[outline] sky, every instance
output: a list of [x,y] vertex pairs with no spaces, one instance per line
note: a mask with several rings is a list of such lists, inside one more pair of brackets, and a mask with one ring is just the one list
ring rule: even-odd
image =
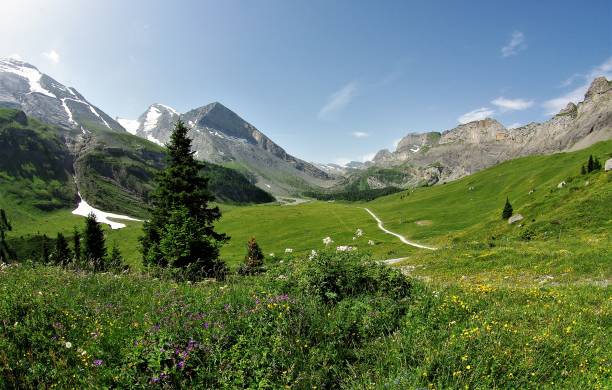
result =
[[2,0],[0,55],[21,58],[66,85],[76,87],[88,100],[112,116],[135,119],[152,103],[163,103],[183,112],[218,100],[294,155],[309,161],[343,163],[368,159],[383,147],[393,150],[395,143],[407,133],[450,130],[461,122],[491,117],[510,127],[547,119],[570,101],[580,101],[591,80],[599,74],[612,78],[612,1],[560,1],[357,1],[315,0],[207,1],[115,0],[93,1],[67,0]]

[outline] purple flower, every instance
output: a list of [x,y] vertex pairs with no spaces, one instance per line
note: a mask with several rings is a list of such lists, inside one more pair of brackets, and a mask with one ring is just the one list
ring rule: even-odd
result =
[[159,377],[154,377],[150,379],[150,383],[159,383],[160,379]]
[[207,322],[206,321],[203,325],[204,328],[207,329],[209,328],[209,323]]
[[93,361],[93,365],[97,367],[102,366],[103,364],[103,360],[99,359],[97,359]]
[[177,363],[177,367],[180,369],[183,369],[185,365],[185,362],[186,361],[182,360]]

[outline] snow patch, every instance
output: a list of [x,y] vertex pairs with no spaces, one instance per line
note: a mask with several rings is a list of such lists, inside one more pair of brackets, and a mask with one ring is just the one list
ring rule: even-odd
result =
[[150,134],[147,135],[147,140],[148,140],[157,144],[163,147],[164,145],[164,143],[159,140],[152,135]]
[[157,124],[159,119],[162,114],[160,110],[157,108],[153,106],[151,106],[147,112],[145,119],[145,121],[143,126],[145,131],[149,131],[153,129]]
[[264,185],[268,188],[270,188],[272,187],[268,184],[266,184]]
[[69,123],[76,126],[77,124],[77,123],[73,118],[72,112],[70,110],[66,102],[66,98],[62,98],[64,99],[61,99],[62,105],[68,117],[68,119]]
[[43,74],[37,69],[30,66],[24,62],[11,59],[6,60],[0,60],[0,72],[6,72],[15,74],[27,80],[30,88],[30,93],[39,93],[54,98],[58,97],[43,87],[40,83],[40,80]]
[[212,135],[219,137],[219,138],[224,139],[223,135],[216,131],[213,131],[215,132],[209,130],[209,133]]
[[410,151],[414,153],[418,152],[420,150],[420,146],[416,145],[414,145],[413,148],[410,148]]
[[93,213],[95,217],[97,222],[107,224],[113,229],[118,229],[126,227],[126,225],[122,223],[112,221],[108,218],[135,221],[143,221],[128,216],[105,212],[95,208],[91,206],[82,198],[80,193],[78,193],[80,200],[77,208],[71,212],[72,214],[87,217],[91,213]]
[[121,118],[117,117],[117,122],[122,126],[130,133],[135,135],[137,131],[140,126],[140,122],[138,120],[128,119]]
[[173,108],[163,104],[157,104],[160,106],[171,112],[172,114],[176,115],[180,115],[180,113],[178,112]]

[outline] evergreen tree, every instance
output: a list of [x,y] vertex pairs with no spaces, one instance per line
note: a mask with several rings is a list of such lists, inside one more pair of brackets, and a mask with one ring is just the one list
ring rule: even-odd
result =
[[585,175],[587,173],[586,170],[584,163],[581,168],[581,172],[580,170],[581,175]]
[[255,237],[252,237],[247,244],[247,254],[245,257],[245,264],[250,268],[254,268],[261,267],[263,264],[264,256],[262,251],[256,241]]
[[6,232],[12,230],[12,227],[6,216],[4,209],[0,209],[0,262],[8,262],[9,258],[12,257],[12,252],[6,241]]
[[590,155],[588,160],[587,167],[587,173],[590,173],[594,171],[595,164],[592,155]]
[[106,255],[106,251],[104,234],[101,225],[96,220],[95,215],[92,213],[87,216],[85,224],[85,229],[83,239],[83,259],[91,265],[94,271],[100,271],[104,269],[104,263]]
[[68,242],[62,233],[58,233],[55,243],[55,247],[51,257],[52,262],[57,265],[66,266],[70,262],[71,256],[71,252],[69,247]]
[[41,263],[45,263],[49,262],[50,258],[48,237],[47,237],[45,233],[42,237],[41,244]]
[[107,268],[116,272],[118,272],[122,270],[124,264],[124,260],[118,247],[115,242],[110,252],[109,258],[107,262]]
[[505,205],[503,209],[502,215],[502,219],[506,219],[510,218],[513,214],[513,209],[507,197]]
[[73,232],[73,247],[74,261],[76,264],[80,264],[82,255],[81,246],[81,235],[75,225]]
[[144,223],[144,235],[141,239],[144,265],[181,268],[186,267],[200,270],[206,274],[211,272],[218,264],[219,247],[229,239],[225,234],[220,234],[214,231],[213,222],[220,218],[221,214],[218,207],[210,207],[209,203],[215,199],[208,189],[208,179],[201,175],[203,164],[195,159],[191,147],[191,140],[187,137],[188,129],[180,119],[176,124],[167,148],[166,168],[160,172],[156,178],[156,187],[151,195],[152,213],[150,220]]
[[597,158],[595,158],[594,161],[594,171],[596,171],[601,170],[602,166],[602,165],[599,159]]

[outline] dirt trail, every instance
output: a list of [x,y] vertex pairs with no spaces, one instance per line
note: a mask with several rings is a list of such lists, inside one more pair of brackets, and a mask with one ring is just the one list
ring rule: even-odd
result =
[[[367,208],[363,208],[377,221],[379,229],[386,233],[394,236],[400,239],[401,242],[407,245],[423,249],[436,250],[437,248],[421,244],[408,240],[404,236],[386,229],[383,225],[383,223],[372,211]],[[403,259],[391,259],[383,261],[387,264],[392,264]]]

